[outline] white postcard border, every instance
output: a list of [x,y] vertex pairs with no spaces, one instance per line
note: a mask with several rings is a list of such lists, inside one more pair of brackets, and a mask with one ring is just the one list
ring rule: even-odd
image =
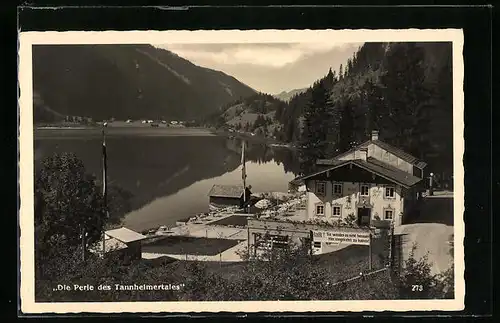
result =
[[[342,311],[351,312],[374,311],[428,311],[432,310],[453,311],[464,309],[465,286],[464,275],[464,237],[465,233],[463,216],[464,208],[464,170],[463,165],[464,143],[464,103],[463,82],[464,72],[462,51],[463,47],[463,34],[461,29],[428,29],[374,30],[363,29],[357,30],[228,30],[221,31],[209,30],[185,31],[114,31],[20,32],[19,37],[19,85],[20,89],[19,108],[19,176],[20,202],[19,217],[20,233],[20,288],[21,310],[24,314],[53,313],[78,313],[82,312],[105,313],[153,313],[222,312],[333,312]],[[224,302],[83,302],[45,303],[35,302],[34,281],[34,206],[33,111],[32,71],[32,45],[41,44],[146,44],[189,43],[265,43],[332,42],[347,43],[385,41],[398,41],[405,42],[414,41],[427,42],[446,41],[453,42],[453,78],[454,182],[454,244],[455,300],[394,300],[352,301],[258,301]]]

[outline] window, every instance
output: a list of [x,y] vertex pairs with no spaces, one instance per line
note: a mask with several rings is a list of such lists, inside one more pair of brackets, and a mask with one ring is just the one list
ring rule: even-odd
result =
[[326,194],[326,183],[324,182],[316,182],[316,194],[325,196],[324,195]]
[[313,243],[313,247],[316,248],[321,248],[321,242],[316,241]]
[[367,185],[361,185],[361,196],[369,196],[369,186]]
[[319,216],[324,216],[324,205],[322,204],[317,204],[316,207],[316,215]]
[[384,197],[387,198],[394,198],[395,196],[395,188],[391,186],[386,186],[385,188],[385,192]]
[[384,219],[387,220],[392,220],[393,218],[393,210],[385,210],[384,213]]
[[336,205],[332,206],[332,215],[335,217],[340,217],[341,215],[341,206],[337,206]]
[[336,195],[342,195],[342,184],[340,184],[336,183],[338,184],[333,184],[333,194]]

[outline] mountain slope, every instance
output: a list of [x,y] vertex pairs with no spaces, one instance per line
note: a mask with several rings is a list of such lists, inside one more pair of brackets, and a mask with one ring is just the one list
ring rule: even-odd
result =
[[300,89],[296,89],[289,91],[282,91],[281,93],[277,94],[274,95],[274,97],[281,100],[286,102],[290,101],[293,96],[300,94],[306,91],[307,89],[308,88],[304,88]]
[[120,119],[137,118],[156,118],[195,119],[211,113],[223,105],[242,97],[254,94],[254,90],[232,77],[221,72],[197,66],[186,60],[166,50],[147,45],[33,45],[33,76],[34,90],[44,102],[44,110],[49,109],[63,115],[84,116],[99,119],[116,118]]
[[[326,155],[333,156],[335,150],[344,151],[356,144],[368,139],[372,130],[379,130],[382,140],[387,142],[425,160],[434,172],[450,175],[453,168],[453,99],[451,53],[451,43],[366,43],[343,67],[339,66],[339,77],[332,72],[312,86],[317,88],[321,82],[331,95],[331,108],[329,116],[316,114],[315,120],[327,120],[333,125],[324,129],[331,129],[334,149]],[[314,142],[315,131],[321,134],[312,127],[307,135],[296,121],[312,103],[309,90],[291,99],[286,110],[279,118],[283,125],[283,135],[286,141]]]
[[[282,101],[273,108],[260,112],[261,116],[251,114],[251,105],[260,105],[261,98],[254,96],[246,98],[244,104],[236,102],[227,111],[237,111],[236,118],[221,110],[216,121],[217,126],[228,126],[257,133],[256,128],[262,128],[261,134],[283,141],[304,144],[308,142],[316,142],[313,137],[319,128],[328,129],[330,148],[325,155],[332,156],[337,152],[345,150],[368,139],[372,130],[379,130],[381,138],[387,142],[425,160],[433,171],[449,175],[453,168],[453,95],[451,43],[440,42],[402,43],[365,43],[344,66],[340,65],[338,71],[330,71],[304,91],[295,95],[287,102]],[[315,102],[312,92],[321,85],[330,100],[328,114],[321,115],[313,109],[325,103]],[[306,134],[304,123],[306,110],[318,120],[323,120],[329,123],[323,127],[311,127]]]

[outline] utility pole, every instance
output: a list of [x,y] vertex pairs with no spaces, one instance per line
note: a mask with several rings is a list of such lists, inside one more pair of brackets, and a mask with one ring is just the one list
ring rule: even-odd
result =
[[434,182],[434,175],[431,171],[429,179],[429,195],[431,196],[435,195],[433,194],[434,192],[434,188],[433,190]]
[[369,271],[373,270],[372,269],[372,234],[370,230],[369,235]]
[[82,225],[80,232],[81,232],[81,236],[82,252],[82,261],[85,262],[86,256],[86,247],[85,236],[85,232],[84,225]]
[[392,223],[391,224],[389,234],[390,235],[389,240],[389,265],[391,269],[391,272],[393,269],[393,259],[394,249],[393,251],[394,245],[394,227]]
[[103,259],[105,256],[105,227],[106,219],[108,214],[107,207],[107,154],[105,136],[105,128],[107,127],[107,123],[105,122],[103,123],[102,134],[102,172],[103,179],[102,177],[103,185],[103,204],[102,227],[102,251]]

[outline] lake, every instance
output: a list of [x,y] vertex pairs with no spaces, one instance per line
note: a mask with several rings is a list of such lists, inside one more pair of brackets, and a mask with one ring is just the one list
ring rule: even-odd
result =
[[[214,184],[241,184],[241,144],[239,140],[214,135],[206,130],[200,129],[130,129],[108,128],[106,138],[108,162],[108,185],[116,185],[134,194],[131,200],[132,211],[125,216],[123,224],[128,228],[139,231],[161,225],[173,226],[177,220],[208,211],[208,192]],[[298,161],[294,152],[285,148],[271,148],[265,145],[248,143],[247,154],[247,185],[252,185],[252,192],[275,191],[287,191],[289,181],[295,177],[299,169]],[[34,157],[36,162],[57,152],[73,152],[83,161],[87,171],[101,180],[101,135],[99,129],[46,129],[35,131]]]

